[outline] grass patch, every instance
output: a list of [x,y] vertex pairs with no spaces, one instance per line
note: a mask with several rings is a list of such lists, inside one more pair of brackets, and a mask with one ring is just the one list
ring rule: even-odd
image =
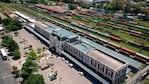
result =
[[145,79],[144,82],[144,84],[149,84],[149,79]]

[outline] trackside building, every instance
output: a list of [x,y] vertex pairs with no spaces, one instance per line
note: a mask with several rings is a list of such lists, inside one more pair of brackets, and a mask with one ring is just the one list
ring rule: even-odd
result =
[[51,23],[47,22],[45,23],[36,23],[35,26],[34,30],[39,33],[43,36],[49,40],[49,48],[55,51],[60,55],[63,53],[61,52],[65,52],[67,53],[73,57],[78,60],[82,63],[86,65],[97,73],[101,74],[109,80],[113,84],[119,84],[124,80],[126,79],[126,72],[128,65],[128,63],[118,59],[104,52],[103,52],[96,47],[89,43],[88,42],[86,39],[76,34],[64,29],[57,26]]

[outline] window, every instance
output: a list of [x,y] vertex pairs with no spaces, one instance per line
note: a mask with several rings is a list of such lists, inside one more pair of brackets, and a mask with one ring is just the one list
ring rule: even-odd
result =
[[93,64],[96,69],[97,62],[96,64],[96,60],[94,60],[94,64]]
[[91,64],[92,66],[92,62],[93,62],[91,58]]
[[104,67],[103,65],[102,70],[104,73]]
[[100,71],[102,71],[103,67],[102,63],[101,65],[100,63]]
[[89,59],[91,59],[87,56],[85,56],[86,62],[89,63]]
[[98,64],[98,70],[100,68],[100,64]]
[[110,76],[110,72],[108,71],[107,75]]
[[108,72],[108,71],[107,67],[106,70],[106,76]]
[[113,72],[111,72],[111,79],[113,76]]

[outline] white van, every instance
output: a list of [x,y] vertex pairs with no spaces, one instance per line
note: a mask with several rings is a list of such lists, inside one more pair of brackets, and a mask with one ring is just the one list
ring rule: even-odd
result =
[[1,50],[0,48],[0,53],[3,60],[7,60],[7,54],[5,49],[3,47]]

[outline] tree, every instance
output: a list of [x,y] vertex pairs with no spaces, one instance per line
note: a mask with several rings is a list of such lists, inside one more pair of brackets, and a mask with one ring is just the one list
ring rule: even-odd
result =
[[18,44],[10,37],[8,36],[3,36],[2,39],[3,39],[2,42],[2,46],[6,47],[11,51],[18,50],[19,48]]
[[10,0],[0,0],[3,2],[10,3],[12,1]]
[[112,4],[114,9],[117,10],[122,10],[125,6],[123,5],[126,5],[127,1],[125,0],[112,0],[111,4]]
[[13,35],[18,36],[19,32],[18,33],[17,31],[13,33],[15,34]]
[[21,76],[25,78],[28,78],[29,75],[36,71],[38,71],[38,64],[31,59],[29,58],[27,58],[25,63],[24,63],[22,68],[21,71]]
[[41,3],[47,5],[47,4],[46,0],[39,0],[38,3]]
[[43,45],[42,50],[44,51],[46,49]]
[[22,26],[21,22],[17,20],[13,20],[11,24],[11,25],[15,25],[16,27],[17,28],[13,28],[13,32],[14,31],[18,30],[22,28]]
[[84,4],[80,3],[80,6],[84,8],[88,8],[86,9],[90,8],[91,5],[89,4],[82,3]]
[[4,25],[9,25],[11,23],[11,19],[9,18],[5,18],[7,19],[3,19],[2,22]]
[[0,25],[2,22],[2,20],[0,16]]
[[41,48],[37,48],[38,53],[40,53],[42,49]]
[[63,0],[63,2],[68,3],[74,3],[74,0]]
[[44,81],[44,79],[42,75],[38,74],[32,74],[26,79],[28,80],[25,80],[24,84],[45,84]]
[[26,2],[37,4],[38,2],[38,0],[27,0]]
[[13,54],[13,59],[19,59],[20,57],[20,51],[18,50],[14,50],[12,54]]
[[9,18],[5,19],[3,19],[2,22],[4,24],[7,31],[14,31],[18,30],[22,28],[22,26],[21,22],[17,20],[13,20]]
[[32,49],[32,45],[29,45],[29,49]]
[[107,4],[104,8],[108,10],[113,10],[114,8],[112,4]]
[[38,57],[34,50],[30,50],[32,51],[28,52],[27,56],[28,54],[28,58],[33,59],[31,60],[36,60]]
[[18,69],[17,68],[16,66],[12,66],[12,71],[13,69],[12,73],[16,73],[14,72]]
[[69,4],[68,6],[70,10],[76,9],[76,5],[74,4]]
[[16,75],[15,77],[19,77],[20,73],[20,69],[19,71],[18,68],[16,66],[12,66],[13,71],[12,72],[13,74],[17,74]]

